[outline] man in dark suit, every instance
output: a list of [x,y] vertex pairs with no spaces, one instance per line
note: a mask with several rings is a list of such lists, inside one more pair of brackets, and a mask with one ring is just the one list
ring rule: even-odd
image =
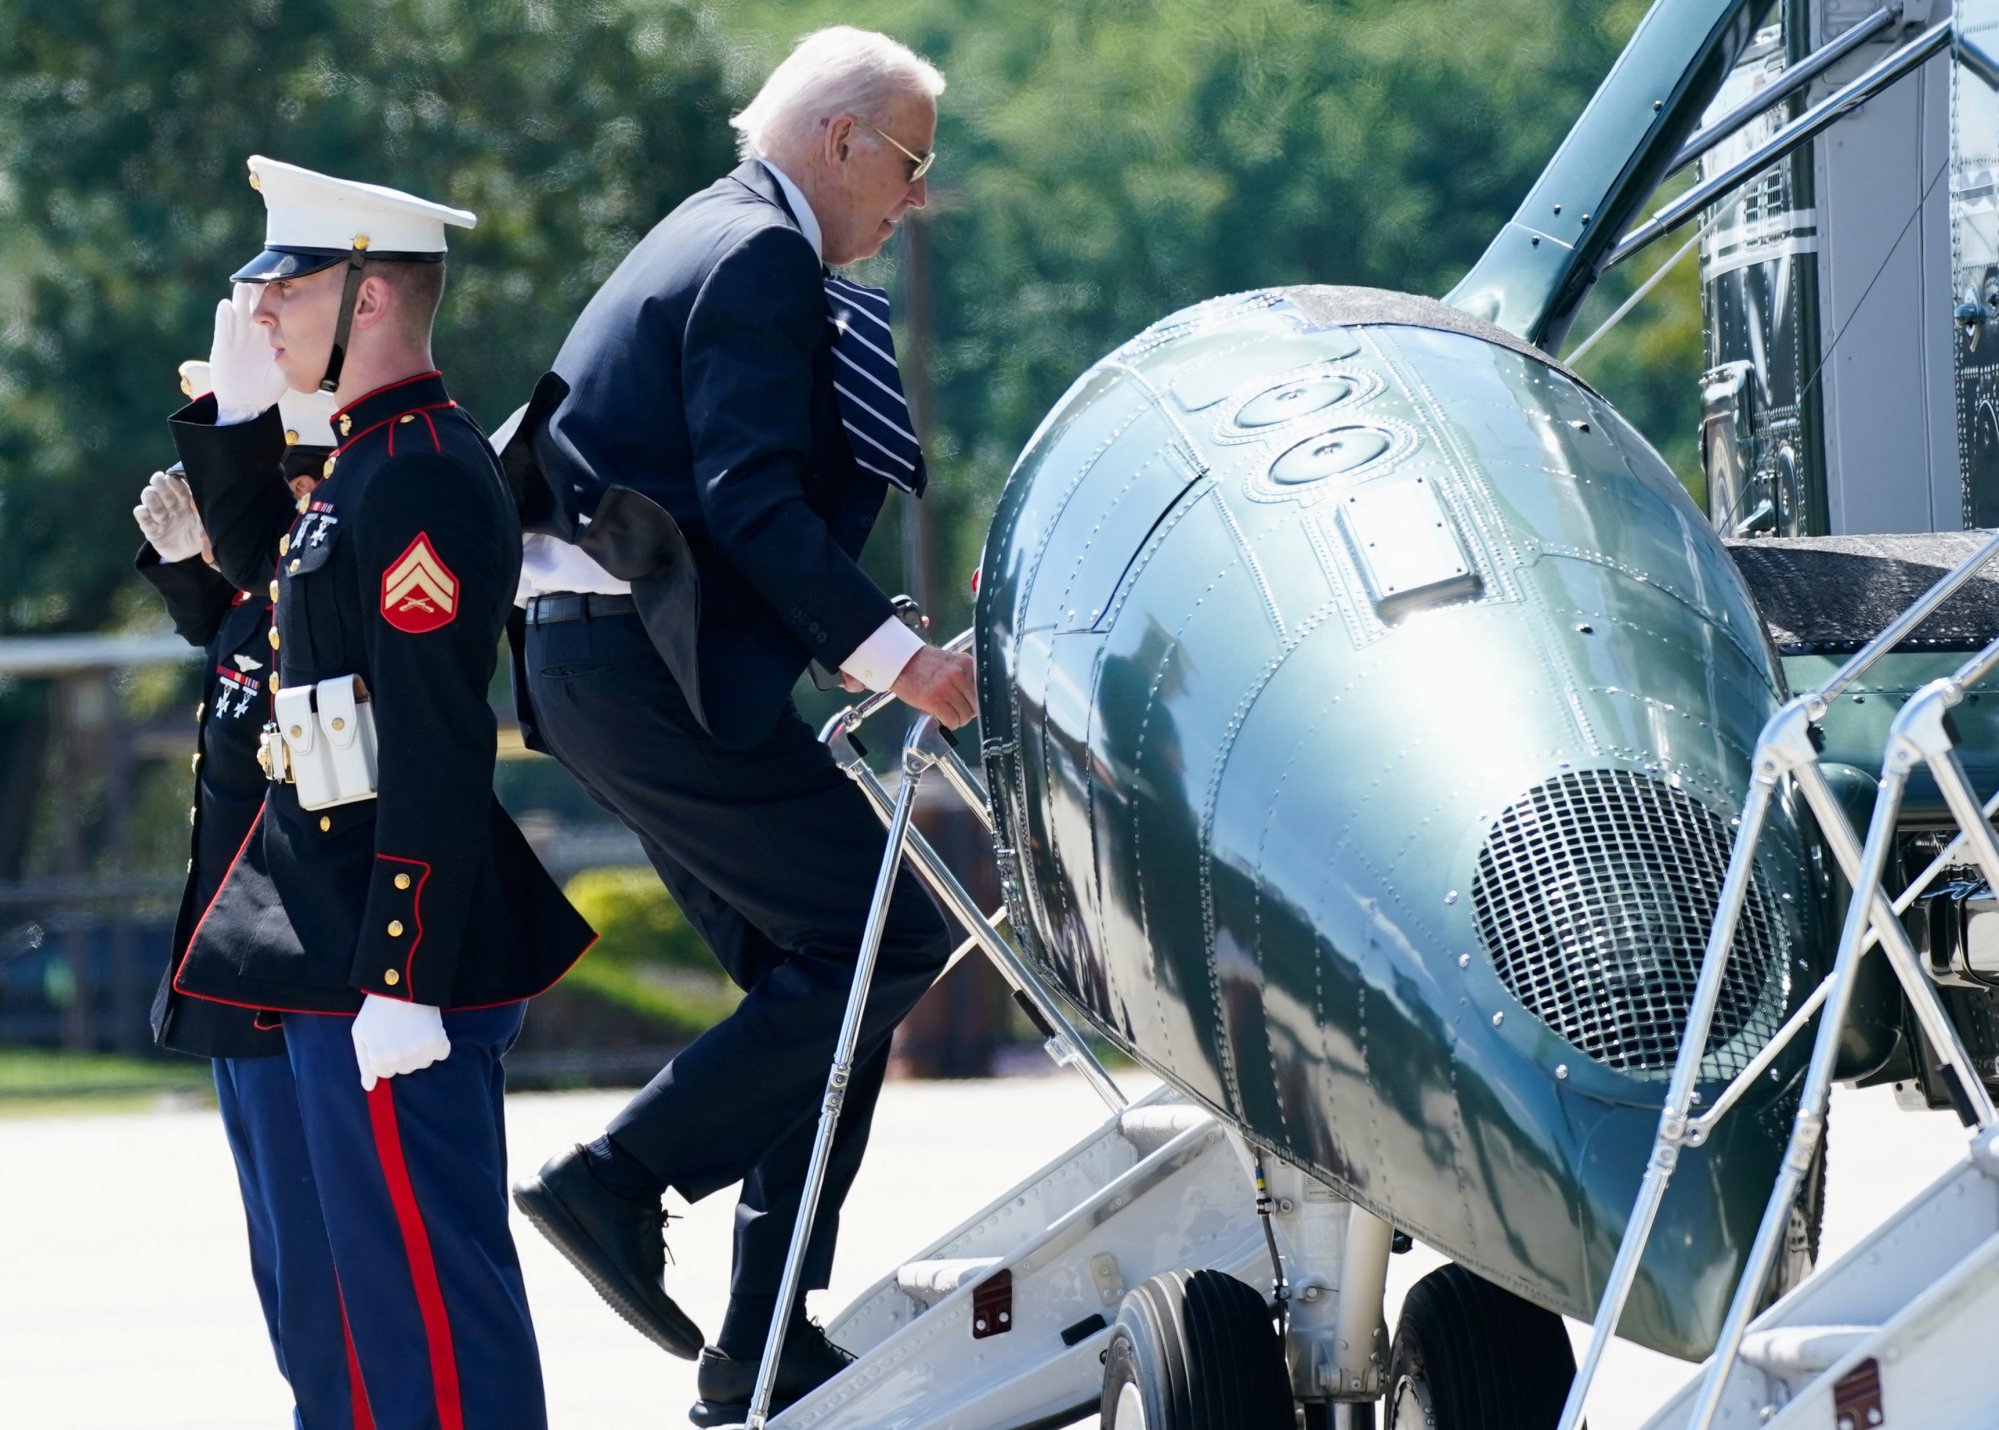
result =
[[[746,995],[738,1009],[671,1062],[594,1143],[559,1155],[516,1191],[516,1202],[625,1318],[671,1352],[699,1357],[697,1425],[741,1420],[772,1318],[825,1080],[885,842],[879,820],[793,708],[788,692],[812,659],[841,671],[850,688],[886,690],[953,727],[976,713],[971,660],[923,644],[856,561],[891,485],[920,496],[925,474],[895,371],[884,295],[827,273],[875,253],[924,194],[942,76],[894,40],[844,27],[806,37],[736,120],[745,162],[679,206],[636,246],[579,317],[515,442],[530,443],[549,517],[525,550],[525,724],[639,838],[670,891]],[[802,1285],[826,1285],[840,1205],[857,1168],[895,1025],[934,980],[949,951],[941,915],[905,869],[897,887]],[[665,1292],[659,1227],[666,1188],[694,1200],[741,1180],[730,1308],[712,1347]],[[776,1394],[781,1407],[838,1371],[847,1359],[792,1305]]]

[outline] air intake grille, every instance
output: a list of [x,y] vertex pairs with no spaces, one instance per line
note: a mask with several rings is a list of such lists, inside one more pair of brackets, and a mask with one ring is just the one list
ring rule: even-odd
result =
[[[1593,1058],[1629,1074],[1662,1079],[1671,1075],[1730,856],[1731,826],[1691,797],[1657,779],[1623,770],[1589,770],[1562,775],[1536,787],[1500,815],[1480,855],[1473,890],[1473,911],[1480,939],[1507,989],[1553,1030]],[[1740,1070],[1782,1025],[1788,991],[1785,928],[1760,868],[1753,873],[1701,1069],[1705,1078],[1728,1078]]]

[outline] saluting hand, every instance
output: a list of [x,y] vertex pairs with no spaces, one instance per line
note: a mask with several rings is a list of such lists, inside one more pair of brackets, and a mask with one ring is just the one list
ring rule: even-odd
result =
[[974,663],[970,655],[926,646],[911,657],[892,686],[893,693],[910,706],[937,719],[943,725],[954,728],[967,724],[978,714]]
[[372,1091],[378,1080],[414,1072],[447,1058],[451,1045],[437,1007],[367,994],[351,1029],[363,1091]]
[[191,493],[184,479],[156,471],[141,492],[140,504],[132,509],[135,521],[162,561],[168,563],[186,560],[203,552],[205,536]]
[[278,402],[288,386],[267,333],[254,320],[254,312],[261,290],[260,285],[241,283],[234,285],[231,298],[217,303],[209,373],[218,409],[217,424],[228,425],[252,420]]

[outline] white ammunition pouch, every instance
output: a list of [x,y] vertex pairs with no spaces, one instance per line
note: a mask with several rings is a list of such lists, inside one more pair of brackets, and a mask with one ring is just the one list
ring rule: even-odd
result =
[[272,782],[294,783],[301,809],[316,810],[376,797],[378,763],[375,723],[367,692],[357,676],[342,676],[305,686],[280,690],[275,697],[275,723],[263,730],[260,760]]

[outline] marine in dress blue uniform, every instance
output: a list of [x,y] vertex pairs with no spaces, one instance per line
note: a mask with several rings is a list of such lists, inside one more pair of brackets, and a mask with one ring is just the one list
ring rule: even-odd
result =
[[[378,760],[374,795],[308,808],[297,784],[273,781],[254,826],[195,926],[172,982],[181,995],[280,1012],[300,1115],[359,1368],[376,1425],[386,1427],[538,1427],[546,1423],[538,1356],[505,1205],[501,1058],[518,1034],[525,999],[549,986],[593,940],[492,794],[496,727],[486,696],[519,567],[518,525],[490,448],[434,370],[392,370],[416,346],[360,318],[412,290],[408,265],[442,262],[445,223],[469,227],[471,214],[254,157],[250,169],[267,202],[266,248],[235,279],[267,287],[254,312],[289,358],[282,380],[337,390],[336,447],[305,509],[294,510],[273,482],[286,445],[277,410],[225,411],[223,364],[247,373],[244,298],[218,314],[217,389],[173,417],[174,440],[222,569],[235,581],[275,583],[270,693],[355,679],[362,704],[340,714],[309,712],[269,736],[353,741],[349,720],[372,720]],[[313,304],[337,314],[329,348],[305,320]],[[380,372],[386,361],[392,377],[351,398],[355,369]],[[259,369],[244,382],[259,393],[270,375]]]
[[[858,384],[835,346],[843,318],[821,259],[843,264],[875,251],[906,208],[923,203],[922,161],[874,125],[929,139],[941,77],[887,38],[844,29],[808,38],[764,88],[767,96],[821,63],[848,64],[862,47],[894,57],[901,70],[867,114],[825,118],[811,155],[796,147],[794,177],[755,157],[682,203],[634,248],[579,316],[504,456],[540,532],[575,544],[531,550],[530,576],[541,584],[525,609],[523,725],[637,835],[674,898],[745,995],[737,1010],[671,1061],[591,1145],[560,1154],[515,1193],[518,1204],[624,1316],[672,1353],[700,1356],[697,1425],[740,1421],[772,1319],[827,1074],[885,841],[880,821],[792,706],[789,691],[813,659],[886,689],[862,653],[901,637],[890,600],[857,562],[892,484],[921,494],[921,458],[896,465],[855,432],[839,388]],[[827,1285],[841,1206],[860,1162],[894,1027],[942,970],[950,945],[938,910],[906,869],[896,887],[802,1285]],[[741,1181],[729,1313],[711,1347],[663,1290],[654,1222],[667,1187],[693,1201]],[[777,1401],[787,1403],[842,1367],[842,1355],[791,1306]],[[970,666],[923,647],[893,665],[941,666],[965,691],[951,724],[970,717]],[[885,303],[874,293],[876,337],[886,346]],[[814,215],[798,183],[817,188],[826,211]]]
[[[137,516],[149,537],[137,556],[137,570],[160,595],[178,634],[204,651],[204,697],[197,709],[196,794],[191,808],[188,874],[171,948],[151,1012],[155,1036],[164,1048],[212,1060],[218,1104],[244,1204],[253,1279],[280,1371],[293,1391],[295,1425],[304,1430],[369,1424],[364,1392],[349,1370],[350,1356],[324,1223],[299,1122],[296,1091],[278,1015],[186,997],[173,990],[171,976],[188,936],[262,807],[266,785],[255,756],[270,701],[263,680],[270,661],[271,598],[267,591],[238,590],[199,555],[200,527],[179,478],[157,473]],[[331,398],[289,393],[281,408],[288,443],[284,475],[295,492],[309,491],[331,446]],[[180,370],[184,392],[206,391],[206,363],[188,363]],[[176,498],[184,519],[161,528],[158,509]]]

